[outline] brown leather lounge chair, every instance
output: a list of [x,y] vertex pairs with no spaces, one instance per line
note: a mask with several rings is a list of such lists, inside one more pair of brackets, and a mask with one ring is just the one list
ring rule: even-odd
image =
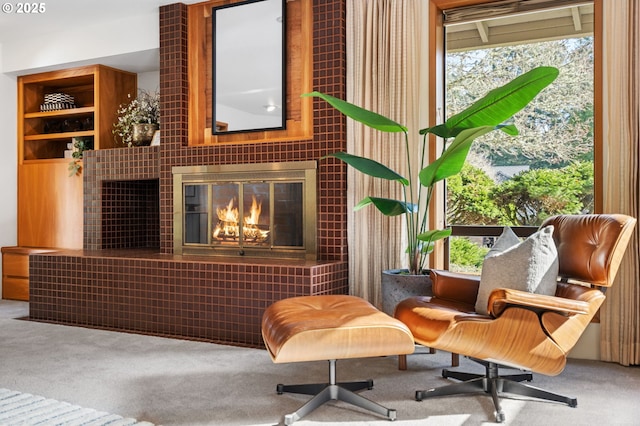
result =
[[[634,218],[617,214],[605,215],[568,215],[549,218],[540,226],[554,225],[553,240],[557,249],[559,274],[555,297],[501,288],[493,290],[489,296],[488,315],[477,314],[475,307],[480,277],[432,270],[433,297],[413,297],[403,301],[396,308],[395,316],[409,327],[417,343],[429,347],[463,355],[485,366],[485,375],[443,370],[442,376],[463,381],[435,389],[416,391],[416,400],[441,396],[473,392],[491,393],[495,407],[496,422],[504,422],[504,414],[500,406],[499,395],[503,392],[565,403],[572,407],[577,406],[577,399],[560,395],[521,383],[532,380],[531,372],[554,376],[563,371],[567,356],[605,299],[604,290],[612,285],[636,222]],[[522,375],[499,376],[499,366],[524,370]]]

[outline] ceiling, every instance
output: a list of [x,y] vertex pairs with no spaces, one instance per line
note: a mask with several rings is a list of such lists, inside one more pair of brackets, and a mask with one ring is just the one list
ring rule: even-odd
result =
[[569,6],[564,6],[553,9],[525,13],[496,18],[494,17],[457,24],[447,25],[447,49],[451,51],[490,48],[510,44],[510,45],[527,42],[542,41],[564,38],[580,37],[594,34],[594,9],[592,3]]
[[[157,13],[159,6],[175,3],[179,0],[55,0],[42,3],[47,7],[44,13],[34,14],[18,14],[15,10],[11,13],[0,13],[0,44],[22,38],[43,35],[66,29],[75,25],[80,26],[84,23],[96,24],[97,23],[118,20],[125,14],[129,16],[143,15]],[[203,0],[182,0],[184,4],[196,3]],[[4,4],[16,5],[18,2],[8,2]]]

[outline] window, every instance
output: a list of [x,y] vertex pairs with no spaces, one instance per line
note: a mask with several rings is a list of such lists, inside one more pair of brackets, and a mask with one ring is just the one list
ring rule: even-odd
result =
[[514,118],[521,135],[513,138],[496,131],[475,143],[463,172],[447,181],[445,222],[453,227],[455,236],[449,240],[449,269],[470,272],[479,271],[484,255],[504,225],[516,226],[523,236],[530,234],[549,215],[565,213],[588,213],[594,211],[594,35],[594,6],[592,2],[554,2],[553,9],[527,10],[527,1],[500,1],[501,6],[460,8],[444,11],[446,48],[444,73],[446,100],[444,107],[447,116],[454,114],[493,87],[503,84],[535,66],[550,65],[560,69],[558,80]]

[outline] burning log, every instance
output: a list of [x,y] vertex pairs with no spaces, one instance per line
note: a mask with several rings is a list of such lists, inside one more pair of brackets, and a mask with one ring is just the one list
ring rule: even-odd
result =
[[[241,234],[239,222],[239,209],[234,207],[234,200],[231,199],[226,208],[217,208],[218,222],[213,232],[213,240],[238,242]],[[259,224],[259,219],[261,212],[262,202],[258,203],[254,195],[251,208],[248,216],[244,216],[242,224],[242,236],[244,242],[263,243],[269,240],[269,230],[261,230]]]

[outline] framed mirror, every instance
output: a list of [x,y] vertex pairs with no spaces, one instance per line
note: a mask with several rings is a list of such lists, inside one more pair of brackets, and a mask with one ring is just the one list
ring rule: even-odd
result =
[[286,64],[285,49],[286,45],[285,0],[250,0],[212,8],[213,39],[213,133],[218,134],[285,129],[286,123]]

